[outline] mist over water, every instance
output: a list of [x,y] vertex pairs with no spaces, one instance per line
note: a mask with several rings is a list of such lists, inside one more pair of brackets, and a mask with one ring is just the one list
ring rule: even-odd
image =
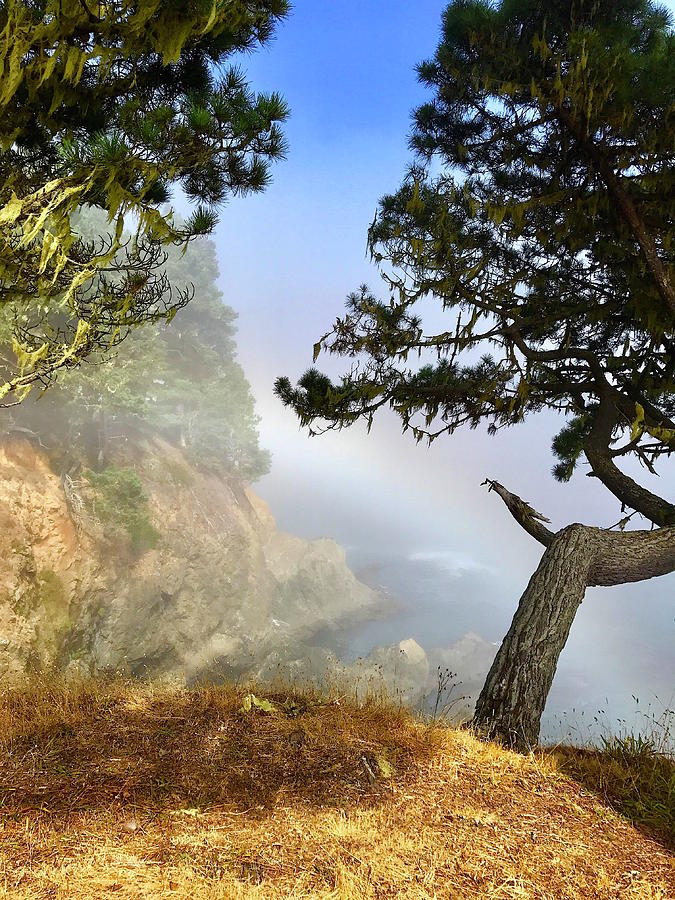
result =
[[[673,707],[674,689],[672,674],[675,664],[672,615],[665,601],[663,587],[656,584],[642,591],[636,602],[625,590],[612,598],[610,590],[591,589],[577,616],[569,642],[562,655],[542,725],[542,739],[553,740],[564,737],[571,728],[573,737],[581,742],[627,727],[640,727],[643,713],[662,711],[663,705]],[[427,551],[391,556],[387,549],[350,547],[347,559],[359,578],[386,595],[385,607],[381,615],[365,623],[349,624],[324,637],[348,663],[368,656],[375,648],[412,638],[428,651],[449,648],[468,633],[474,633],[498,647],[507,630],[520,593],[515,585],[506,585],[496,573],[476,567],[452,569],[447,560],[456,561],[454,553]]]
[[[290,438],[272,410],[273,429],[261,428],[273,448],[273,469],[255,488],[269,502],[280,528],[307,537],[332,536],[346,548],[348,563],[360,579],[383,594],[383,605],[377,616],[365,622],[348,622],[315,636],[348,663],[368,656],[374,649],[414,638],[434,660],[434,650],[448,648],[470,632],[497,646],[507,631],[518,600],[539,559],[539,546],[519,529],[495,496],[488,497],[474,473],[471,453],[459,471],[449,463],[450,446],[425,450],[389,428],[373,431],[374,452],[360,435],[331,434],[312,441],[299,431]],[[634,585],[588,589],[562,655],[542,723],[543,740],[571,739],[580,744],[618,730],[645,727],[644,716],[673,706],[675,686],[675,619],[673,613],[675,579],[673,575]],[[556,485],[544,467],[540,479],[533,464],[532,473],[540,504],[555,502],[565,490],[570,507],[575,503],[592,515],[588,500],[582,504],[586,484]],[[416,455],[430,489],[425,494],[413,479],[387,480],[393,474],[383,461],[385,476],[373,464],[386,447],[392,468],[404,473]],[[454,499],[446,509],[435,457],[441,456],[459,484],[448,492]],[[498,439],[487,443],[497,469],[505,463]],[[595,515],[613,513],[609,504],[596,506]],[[538,454],[544,462],[547,449],[544,443]],[[360,462],[355,450],[357,445],[365,450]]]

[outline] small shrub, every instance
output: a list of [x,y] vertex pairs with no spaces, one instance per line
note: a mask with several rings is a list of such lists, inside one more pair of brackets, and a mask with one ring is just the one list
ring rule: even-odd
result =
[[632,765],[647,762],[654,759],[658,753],[656,746],[653,740],[640,734],[636,735],[631,733],[620,736],[614,736],[610,738],[602,737],[602,748],[605,755],[623,763]]
[[141,480],[133,469],[109,466],[98,474],[88,470],[85,475],[95,494],[91,504],[92,511],[103,524],[124,529],[130,537],[132,550],[138,555],[157,546],[160,535],[151,523],[147,509],[147,497],[144,492]]

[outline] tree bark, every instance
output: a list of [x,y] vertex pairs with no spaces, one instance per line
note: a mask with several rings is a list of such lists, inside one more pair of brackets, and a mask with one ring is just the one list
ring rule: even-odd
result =
[[611,586],[641,581],[675,572],[675,527],[666,527],[645,531],[634,531],[616,532],[590,528],[597,549],[594,553],[594,560],[589,575],[588,586]]
[[474,724],[482,735],[518,750],[527,751],[537,744],[541,719],[560,655],[568,637],[573,620],[584,596],[593,559],[594,545],[589,529],[581,525],[571,525],[556,534],[544,554],[521,599],[511,625],[490,670],[476,706]]

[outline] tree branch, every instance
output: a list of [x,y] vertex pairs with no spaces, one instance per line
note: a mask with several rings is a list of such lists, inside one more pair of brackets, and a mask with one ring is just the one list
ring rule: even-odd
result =
[[555,535],[541,523],[549,523],[550,520],[534,509],[526,502],[516,495],[507,490],[504,486],[495,480],[487,479],[482,483],[489,486],[489,491],[495,491],[503,500],[509,511],[520,526],[546,548],[550,545]]
[[554,103],[554,108],[561,123],[566,126],[593,163],[604,182],[622,217],[629,227],[644,256],[657,288],[659,294],[669,310],[671,316],[675,316],[675,291],[668,272],[658,254],[656,246],[630,196],[624,189],[620,178],[587,134],[585,129],[576,121],[569,111],[559,104]]
[[604,382],[606,382],[605,373],[601,364],[595,353],[588,349],[576,347],[568,347],[545,351],[535,351],[525,341],[520,332],[517,322],[503,330],[511,337],[515,345],[526,358],[531,361],[544,363],[549,362],[560,362],[571,359],[576,359],[586,361],[591,372],[599,382],[598,387]]
[[589,586],[610,586],[641,581],[667,574],[675,571],[675,527],[653,529],[652,531],[627,531],[621,532],[597,531],[598,552],[589,573]]
[[617,411],[610,399],[606,396],[601,396],[600,405],[592,428],[584,443],[584,452],[594,474],[624,505],[636,510],[656,525],[661,526],[675,525],[675,505],[654,494],[623,473],[614,463],[610,446],[613,433],[617,420]]

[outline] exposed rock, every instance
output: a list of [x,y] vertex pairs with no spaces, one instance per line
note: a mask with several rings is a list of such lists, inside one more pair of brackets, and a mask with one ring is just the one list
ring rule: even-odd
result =
[[436,649],[430,652],[434,666],[440,665],[456,673],[461,673],[463,693],[473,693],[480,690],[497,651],[498,646],[487,641],[474,632],[470,632],[449,648],[445,649]]
[[251,675],[257,681],[283,678],[298,685],[334,683],[360,698],[381,692],[422,709],[434,706],[438,688],[438,668],[460,674],[461,683],[450,697],[444,693],[439,710],[461,694],[468,698],[451,711],[467,715],[497,649],[472,632],[450,648],[426,651],[412,638],[374,650],[364,659],[347,665],[320,643],[319,635],[347,618],[365,618],[381,606],[381,597],[356,578],[347,566],[344,550],[332,540],[305,541],[278,531],[267,504],[236,479],[203,473],[189,466],[177,448],[157,440],[115,462],[136,470],[147,496],[153,525],[161,535],[155,548],[135,556],[123,535],[105,528],[89,512],[86,479],[66,485],[50,468],[47,456],[24,440],[0,445],[0,676],[55,666],[68,673],[116,671],[143,676],[177,678],[186,682]]
[[449,648],[429,650],[431,676],[427,682],[426,695],[427,706],[435,706],[439,685],[439,666],[442,673],[451,673],[445,689],[439,699],[438,708],[442,713],[454,719],[462,720],[471,717],[477,699],[498,648],[475,633],[469,632]]
[[[148,496],[152,522],[161,535],[156,548],[135,557],[120,535],[110,534],[91,516],[78,517],[69,503],[60,478],[50,468],[47,456],[23,440],[0,446],[0,675],[53,665],[72,671],[113,670],[155,676],[175,672],[189,681],[202,677],[221,677],[247,671],[275,647],[307,638],[349,616],[364,616],[377,602],[377,594],[356,579],[347,566],[343,550],[329,539],[309,542],[278,532],[267,505],[237,479],[199,472],[189,466],[178,449],[160,441],[149,443],[119,464],[134,467]],[[72,495],[87,488],[76,483]]]
[[401,641],[399,644],[377,648],[362,661],[363,679],[366,690],[376,690],[379,680],[389,693],[396,696],[409,705],[418,705],[422,697],[429,677],[429,661],[423,648],[411,638]]
[[[392,646],[375,648],[364,660],[349,666],[341,666],[342,677],[357,686],[357,692],[377,691],[381,687],[391,697],[425,712],[437,707],[438,712],[462,719],[470,714],[497,648],[474,633],[469,633],[449,648],[425,651],[412,637]],[[439,685],[439,668],[442,679],[448,678]]]
[[[261,664],[251,668],[249,674],[255,683],[278,680],[279,676],[299,688],[323,687],[330,685],[361,701],[370,696],[383,696],[426,713],[433,712],[455,720],[464,720],[470,717],[475,702],[497,648],[474,633],[469,633],[450,648],[426,651],[412,638],[387,646],[377,647],[364,658],[351,663],[340,660],[328,649],[293,640],[280,643],[267,654]],[[439,685],[439,667],[444,680],[447,673],[452,675]]]

